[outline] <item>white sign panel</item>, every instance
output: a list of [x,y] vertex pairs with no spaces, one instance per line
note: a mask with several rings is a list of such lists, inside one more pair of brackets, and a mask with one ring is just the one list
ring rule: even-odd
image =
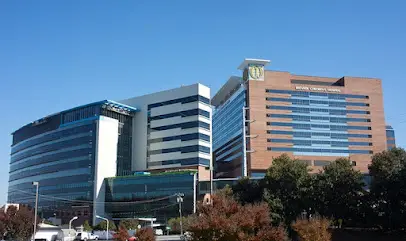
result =
[[330,92],[334,92],[338,93],[342,91],[340,89],[326,88],[313,87],[299,86],[295,86],[296,90],[300,90],[313,91]]

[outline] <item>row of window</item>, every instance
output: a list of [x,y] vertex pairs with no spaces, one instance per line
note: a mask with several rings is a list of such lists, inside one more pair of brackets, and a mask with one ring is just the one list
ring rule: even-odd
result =
[[331,107],[337,107],[356,106],[369,106],[369,104],[368,103],[356,102],[339,102],[333,101],[313,100],[305,100],[295,99],[283,98],[271,97],[267,97],[266,100],[268,101],[287,102],[297,105],[327,105]]
[[184,103],[189,103],[198,101],[202,102],[206,104],[210,104],[210,100],[207,98],[199,95],[196,95],[192,96],[181,98],[171,100],[167,101],[160,102],[151,104],[148,105],[148,110],[158,107],[168,105],[179,103],[186,104]]
[[62,124],[63,124],[80,120],[88,118],[99,115],[100,113],[100,105],[92,105],[94,106],[90,106],[84,107],[67,112],[62,114]]
[[[148,190],[154,190],[150,187],[154,187],[159,190],[168,186],[172,187],[173,183],[176,183],[176,186],[182,186],[189,181],[193,181],[193,176],[188,172],[183,173],[168,173],[164,175],[157,175],[153,176],[146,175],[130,177],[123,177],[109,178],[107,181],[107,194],[111,193],[116,194],[114,193],[120,192],[120,187],[125,187],[121,192],[128,193],[129,188],[124,186],[131,185],[137,185],[142,186],[142,191],[146,192],[145,191],[145,184],[148,184],[149,187]],[[106,199],[107,197],[110,195],[106,195]]]
[[338,123],[357,122],[371,122],[371,119],[363,118],[351,118],[339,117],[319,116],[297,115],[281,114],[267,114],[267,117],[280,118],[287,118],[291,119],[295,121],[326,121],[334,123]]
[[28,152],[34,152],[38,153],[38,150],[47,149],[48,147],[58,143],[63,143],[66,141],[70,140],[74,140],[85,137],[89,137],[89,139],[93,139],[91,137],[93,134],[92,130],[88,132],[80,133],[75,135],[71,135],[66,137],[59,138],[55,140],[50,141],[33,146],[28,147],[14,154],[11,154],[11,157],[20,156]]
[[164,142],[168,141],[179,140],[184,141],[195,140],[200,139],[198,140],[203,140],[209,142],[210,142],[210,136],[200,133],[190,133],[192,134],[187,134],[175,136],[165,137],[152,139],[148,140],[148,144]]
[[396,144],[396,142],[393,138],[392,140],[387,140],[387,144],[394,145]]
[[56,172],[44,174],[36,175],[38,176],[27,177],[12,181],[9,181],[9,185],[16,185],[24,183],[29,183],[33,181],[41,181],[43,179],[52,179],[54,178],[59,179],[60,177],[71,176],[79,175],[83,174],[90,175],[92,171],[92,169],[88,167],[84,167],[86,168],[79,168],[71,170],[63,170]]
[[371,127],[367,126],[353,126],[341,125],[337,125],[309,124],[300,124],[296,123],[278,122],[267,122],[267,125],[274,126],[283,126],[292,127],[295,129],[304,129],[309,130],[313,128],[323,129],[336,130],[340,131],[351,130],[371,130]]
[[369,150],[358,150],[338,149],[329,149],[309,148],[304,148],[286,147],[270,147],[266,148],[270,151],[281,152],[316,152],[323,153],[337,153],[356,154],[372,154],[373,152]]
[[194,116],[199,115],[203,116],[207,118],[210,118],[210,113],[204,110],[200,109],[192,109],[194,110],[189,110],[176,112],[167,114],[154,116],[149,118],[150,121],[155,120],[159,120],[174,117],[180,116],[183,117]]
[[216,122],[227,118],[228,115],[229,117],[233,111],[234,113],[236,109],[238,109],[242,110],[242,109],[245,105],[245,91],[241,91],[235,98],[231,97],[232,101],[228,101],[228,103],[222,105],[221,108],[216,109],[213,113],[213,125],[217,124]]
[[[40,187],[45,187],[59,185],[74,183],[81,182],[91,182],[95,181],[93,175],[85,174],[78,174],[80,175],[68,176],[61,176],[56,179],[55,178],[51,178],[41,179]],[[13,189],[16,190],[32,190],[33,186],[32,183],[28,182],[24,182],[19,184],[14,185],[10,184],[9,188],[11,188],[9,190]],[[53,192],[51,191],[50,193],[61,193],[61,191],[60,190],[56,190]]]
[[84,162],[88,160],[91,160],[92,155],[85,155],[85,156],[70,158],[58,160],[51,162],[44,163],[40,164],[35,164],[37,165],[21,168],[14,171],[10,171],[10,175],[32,170],[34,171],[38,169],[46,167],[51,166],[58,164],[69,163],[73,163],[78,161],[82,161]]
[[32,170],[25,171],[20,173],[10,174],[9,181],[11,181],[27,177],[39,175],[45,175],[45,174],[58,172],[60,170],[69,170],[87,167],[90,167],[92,163],[91,163],[90,159],[86,161],[79,161],[68,163],[63,163],[57,164],[50,166],[39,168]]
[[10,163],[13,163],[25,158],[57,150],[73,146],[81,145],[82,144],[86,144],[92,141],[92,136],[83,136],[85,137],[81,137],[73,139],[63,141],[43,146],[19,153],[12,156],[11,155]]
[[195,145],[191,145],[193,146],[187,146],[171,148],[156,150],[152,150],[148,151],[148,154],[151,155],[166,153],[177,152],[186,153],[195,152],[199,152],[210,153],[210,148],[205,146]]
[[208,166],[210,164],[210,160],[208,159],[197,157],[193,158],[189,158],[172,160],[168,160],[157,162],[148,162],[148,165],[149,167],[167,165],[180,164],[181,166],[196,165],[204,165]]
[[323,96],[333,99],[342,99],[349,98],[364,99],[368,99],[369,97],[364,95],[346,94],[325,93],[315,92],[292,91],[288,90],[282,90],[270,89],[266,89],[266,92],[269,93],[286,94],[290,94],[293,96],[302,96],[306,97],[311,96]]
[[31,146],[62,138],[80,133],[88,132],[94,129],[93,125],[82,125],[76,127],[63,129],[54,131],[50,133],[34,138],[33,139],[24,141],[16,145],[11,148],[11,154],[15,153]]
[[273,106],[267,105],[266,107],[267,109],[284,110],[289,110],[295,113],[306,113],[317,112],[324,113],[332,115],[337,115],[356,114],[370,114],[370,111],[356,110],[340,110],[336,109],[320,108],[307,108],[303,107],[285,106]]
[[48,163],[55,161],[57,161],[68,158],[80,157],[89,155],[93,152],[92,151],[91,145],[82,145],[84,146],[79,146],[74,148],[59,150],[55,152],[28,159],[22,162],[10,164],[10,172],[21,169],[22,168],[39,165],[39,164]]
[[153,131],[159,131],[171,129],[180,128],[184,129],[200,127],[205,129],[210,130],[210,124],[200,121],[193,121],[191,122],[187,122],[175,124],[163,126],[156,127],[150,128],[152,132]]
[[352,142],[334,141],[322,140],[324,141],[318,140],[303,140],[283,139],[270,138],[266,140],[269,142],[280,143],[291,143],[295,145],[303,146],[320,145],[330,145],[333,147],[339,147],[358,146],[372,146],[372,143],[368,142]]
[[243,141],[239,139],[243,138],[242,137],[242,132],[241,134],[234,137],[225,143],[220,146],[216,148],[213,147],[213,150],[217,153],[221,152],[229,148],[229,146],[230,146],[236,143],[236,142]]
[[386,136],[389,137],[395,138],[395,132],[392,130],[386,130]]
[[228,99],[226,103],[221,106],[221,108],[216,110],[213,115],[213,130],[212,134],[213,138],[213,148],[217,149],[224,145],[236,136],[242,134],[243,120],[243,108],[246,104],[246,93],[244,88],[240,86],[238,90]]
[[268,130],[267,133],[270,134],[288,135],[292,135],[294,137],[303,137],[307,138],[316,137],[329,137],[333,139],[339,139],[358,138],[372,138],[372,135],[366,134],[352,134],[340,133],[320,132],[297,132],[293,131],[273,130]]

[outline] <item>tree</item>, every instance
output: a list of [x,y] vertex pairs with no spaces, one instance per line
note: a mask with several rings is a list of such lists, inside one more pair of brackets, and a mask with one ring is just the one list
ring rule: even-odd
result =
[[372,162],[369,167],[369,171],[372,179],[370,191],[374,201],[372,205],[374,208],[374,217],[381,227],[392,229],[398,229],[406,226],[406,153],[404,149],[398,148],[394,148],[389,151],[383,151],[385,152],[375,154],[372,158]]
[[123,226],[119,226],[119,227],[118,231],[114,234],[113,239],[116,241],[127,241],[129,238],[128,230]]
[[300,241],[331,241],[332,237],[332,236],[328,229],[331,223],[331,221],[325,218],[324,218],[317,216],[310,219],[302,218],[296,220],[292,225],[293,230],[296,232]]
[[84,231],[92,231],[92,227],[90,225],[88,220],[85,220],[84,225],[83,223],[83,227]]
[[138,227],[139,223],[137,219],[124,219],[120,221],[119,226],[121,226],[127,229],[128,230],[136,230]]
[[135,235],[137,239],[135,240],[140,241],[154,241],[156,240],[153,229],[148,227],[149,228],[142,228],[136,232],[136,235]]
[[363,181],[363,176],[360,171],[354,170],[350,160],[344,158],[340,158],[324,167],[322,172],[314,176],[313,183],[313,194],[310,196],[314,199],[310,207],[321,215],[335,218],[336,220],[340,219],[344,221],[344,224],[363,215],[360,212],[360,206],[362,202],[362,198],[364,191],[363,189],[365,185]]
[[[6,240],[13,240],[24,241],[29,240],[33,233],[34,214],[32,210],[25,206],[20,206],[18,209],[14,206],[8,207],[6,212],[4,212],[4,209],[0,210],[0,227],[1,235]],[[39,221],[39,217],[37,220]]]
[[268,169],[264,181],[264,198],[268,203],[271,210],[271,215],[273,223],[285,222],[286,226],[289,226],[291,222],[295,220],[298,215],[309,208],[309,192],[311,188],[311,178],[306,164],[298,160],[291,159],[288,155],[284,154],[273,160],[272,164]]
[[263,195],[263,189],[262,180],[252,180],[248,178],[241,178],[232,188],[232,190],[236,199],[242,204],[259,202],[262,201]]
[[[94,227],[94,230],[106,230],[107,228],[107,221],[103,220]],[[109,230],[115,230],[117,229],[113,221],[111,220],[109,220]]]
[[53,222],[47,219],[43,219],[42,222],[42,223],[50,225],[54,225]]
[[219,195],[217,192],[212,198],[212,204],[199,204],[198,210],[198,214],[191,216],[188,231],[190,231],[192,240],[199,241],[231,241],[229,240],[238,241],[246,240],[251,241],[280,241],[287,240],[287,235],[285,231],[282,227],[275,227],[271,225],[271,221],[269,215],[269,209],[267,203],[247,204],[243,206],[237,202],[234,198],[226,195]]
[[[172,218],[168,220],[168,225],[171,229],[171,232],[174,233],[180,233],[180,217],[176,217],[178,218]],[[183,230],[187,230],[187,229],[189,226],[189,218],[184,216],[182,218],[182,222]]]

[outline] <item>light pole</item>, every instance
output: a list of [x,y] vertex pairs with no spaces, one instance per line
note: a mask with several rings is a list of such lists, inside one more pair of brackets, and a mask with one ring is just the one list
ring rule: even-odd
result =
[[183,235],[183,230],[182,215],[182,206],[183,198],[184,194],[182,193],[178,193],[176,194],[177,196],[177,202],[179,203],[179,207],[180,223],[180,227],[181,235]]
[[102,217],[98,215],[96,215],[96,218],[102,219],[106,221],[107,223],[106,240],[108,240],[109,230],[109,220],[106,218]]
[[71,230],[71,226],[72,222],[73,221],[79,218],[76,216],[72,218],[69,222],[69,230]]
[[36,192],[35,205],[34,222],[34,228],[33,237],[34,235],[33,239],[35,239],[36,228],[37,218],[38,201],[39,186],[39,182],[35,182],[31,183],[35,186],[36,186]]

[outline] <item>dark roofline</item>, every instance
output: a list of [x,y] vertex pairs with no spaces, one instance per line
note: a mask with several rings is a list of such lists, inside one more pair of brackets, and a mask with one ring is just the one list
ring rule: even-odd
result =
[[62,114],[68,112],[78,109],[84,108],[90,106],[108,104],[112,105],[115,107],[120,107],[130,112],[134,112],[138,111],[138,109],[134,107],[129,106],[115,101],[109,100],[103,100],[101,101],[93,102],[86,104],[78,106],[65,110],[52,114],[46,116],[38,119],[27,124],[19,128],[11,133],[12,136],[13,134],[21,129],[30,125],[37,121],[47,118]]

